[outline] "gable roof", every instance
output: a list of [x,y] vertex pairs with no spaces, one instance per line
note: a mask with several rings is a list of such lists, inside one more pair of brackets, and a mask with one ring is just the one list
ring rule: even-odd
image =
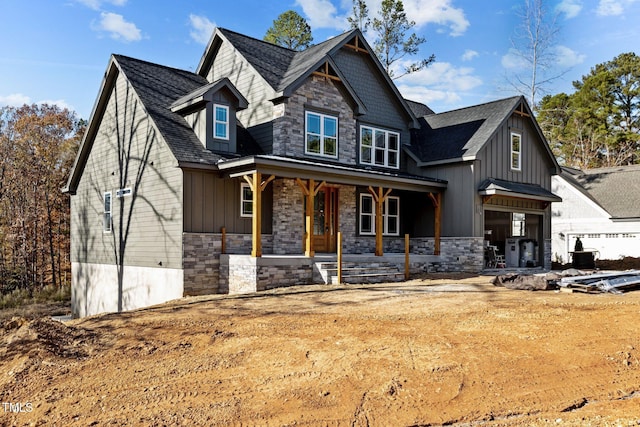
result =
[[[205,148],[184,118],[179,114],[171,110],[171,105],[188,94],[197,93],[199,89],[209,84],[207,80],[194,73],[120,55],[112,55],[97,99],[90,117],[89,124],[64,191],[74,193],[83,171],[108,103],[115,86],[118,75],[122,73],[130,84],[151,121],[166,143],[179,164],[193,164],[214,165],[224,157]],[[242,146],[251,154],[256,153],[255,142],[248,141],[245,133],[240,133],[243,137]]]
[[359,51],[367,53],[372,59],[378,71],[397,98],[400,105],[413,127],[417,127],[417,119],[407,102],[400,94],[397,88],[383,68],[378,59],[360,31],[356,29],[344,33],[301,51],[296,51],[234,32],[224,28],[217,28],[212,37],[201,59],[196,72],[202,76],[206,76],[215,58],[216,53],[223,39],[227,40],[249,63],[268,84],[274,91],[274,99],[281,97],[288,97],[303,83],[306,78],[327,62],[336,74],[342,84],[355,102],[357,114],[366,114],[366,107],[333,60],[332,56],[340,49],[356,38],[359,42]]
[[426,104],[406,99],[405,100],[417,118],[418,117],[423,117],[423,116],[435,114],[435,112],[429,107]]
[[229,79],[225,77],[214,82],[206,84],[205,86],[200,87],[176,100],[170,106],[171,110],[175,112],[180,112],[194,108],[205,103],[206,101],[205,97],[209,94],[217,92],[224,88],[226,88],[235,98],[237,102],[237,110],[246,109],[248,106],[248,102],[245,98],[229,80]]
[[582,171],[563,167],[561,177],[578,189],[583,194],[604,209],[614,219],[640,218],[640,208],[638,202],[638,194],[640,194],[640,165],[590,169]]
[[[406,147],[409,154],[417,160],[420,166],[435,164],[474,160],[486,144],[510,116],[519,108],[523,109],[523,113],[529,116],[541,140],[546,141],[523,96],[517,96],[442,113],[422,116],[419,120],[421,128],[413,132],[411,146]],[[544,144],[547,154],[559,171],[556,160],[547,144]]]

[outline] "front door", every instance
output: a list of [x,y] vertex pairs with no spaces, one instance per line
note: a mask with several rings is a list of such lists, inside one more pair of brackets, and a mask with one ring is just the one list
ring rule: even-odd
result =
[[338,220],[338,188],[332,187],[323,187],[316,195],[314,201],[314,218],[313,243],[314,251],[319,252],[336,252],[337,244]]

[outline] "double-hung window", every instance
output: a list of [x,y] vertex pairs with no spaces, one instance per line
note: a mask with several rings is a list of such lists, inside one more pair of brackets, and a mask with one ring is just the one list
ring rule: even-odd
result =
[[110,233],[112,230],[112,192],[105,192],[103,198],[104,207],[103,220],[103,231],[106,233]]
[[399,148],[400,138],[399,133],[367,126],[360,126],[360,163],[378,166],[394,168],[399,168]]
[[[400,202],[398,197],[392,196],[388,196],[383,205],[383,235],[390,235],[395,236],[399,235],[399,206]],[[371,235],[375,234],[375,204],[371,195],[364,193],[360,193],[360,215],[359,220],[360,230],[360,234],[365,235]]]
[[218,139],[229,140],[229,107],[222,105],[214,104],[213,119],[213,128],[214,138]]
[[336,117],[314,112],[306,112],[305,119],[306,123],[305,140],[305,153],[330,157],[337,158],[338,148],[338,119]]
[[511,170],[521,171],[521,147],[522,137],[520,133],[511,132]]
[[253,213],[253,193],[251,189],[247,183],[241,183],[241,217],[252,217]]

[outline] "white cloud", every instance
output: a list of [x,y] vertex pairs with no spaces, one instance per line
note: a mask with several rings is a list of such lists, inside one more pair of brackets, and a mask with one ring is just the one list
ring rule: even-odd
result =
[[398,88],[404,98],[423,103],[429,106],[436,102],[444,104],[453,105],[457,104],[461,102],[461,98],[459,94],[455,92],[444,90],[435,90],[420,86],[416,86],[398,85]]
[[583,5],[581,0],[562,0],[556,7],[557,11],[565,15],[566,19],[570,19],[575,17],[582,11]]
[[42,104],[55,105],[62,109],[67,109],[74,112],[74,108],[64,100],[62,99],[58,99],[60,100],[46,100],[38,101],[37,104]]
[[452,0],[405,0],[404,5],[408,18],[415,21],[418,27],[428,24],[436,24],[450,27],[450,36],[460,36],[465,33],[470,24],[466,18],[463,9],[452,7]]
[[190,13],[189,18],[192,29],[190,33],[191,38],[200,44],[207,45],[215,29],[216,24],[210,21],[206,16],[202,16],[191,14]]
[[404,97],[429,104],[438,101],[451,105],[460,102],[462,93],[467,92],[483,84],[482,80],[473,73],[475,69],[468,67],[461,67],[457,68],[450,63],[446,62],[434,62],[428,67],[418,72],[407,75],[397,80],[396,83],[398,88]]
[[105,3],[110,4],[116,6],[124,6],[128,0],[78,0],[76,1],[90,8],[95,10],[99,10],[102,8],[102,4]]
[[577,52],[565,46],[560,45],[555,48],[555,52],[557,59],[557,65],[564,68],[569,68],[575,66],[584,62],[586,55]]
[[597,14],[601,16],[617,16],[622,15],[627,7],[628,7],[639,0],[600,0],[598,6],[597,10]]
[[[349,26],[345,15],[339,15],[336,7],[328,0],[296,0],[296,4],[300,6],[308,19],[308,23],[312,29],[327,28],[342,30],[347,30]],[[343,7],[346,3],[342,3]],[[351,11],[349,7],[349,15]]]
[[111,38],[118,40],[123,40],[127,42],[134,41],[138,41],[142,39],[141,31],[137,28],[135,24],[131,22],[127,22],[122,15],[109,12],[101,12],[101,18],[98,24],[94,26],[94,29],[100,31],[105,31],[110,33]]
[[[4,96],[0,96],[0,106],[6,106],[19,108],[26,104],[27,105],[34,104],[29,96],[19,93],[15,93]],[[56,105],[62,109],[66,108],[72,111],[74,110],[65,100],[59,99],[61,100],[43,100],[35,102],[35,104],[41,105],[44,104],[52,105]]]
[[507,69],[516,69],[525,67],[528,67],[526,60],[520,55],[516,49],[511,48],[507,54],[503,55],[501,62],[502,66]]
[[479,53],[476,51],[470,49],[466,49],[464,53],[461,58],[464,61],[469,61],[479,56]]
[[8,106],[13,107],[19,107],[25,104],[31,104],[31,98],[23,94],[17,93],[13,93],[15,94],[10,94],[6,96],[0,96],[0,105]]

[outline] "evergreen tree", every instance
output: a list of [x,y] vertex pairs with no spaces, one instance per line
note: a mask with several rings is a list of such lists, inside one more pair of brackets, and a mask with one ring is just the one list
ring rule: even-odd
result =
[[294,50],[303,50],[309,46],[313,39],[310,27],[303,17],[293,10],[289,10],[279,15],[277,19],[273,21],[273,25],[267,31],[264,37],[265,41]]

